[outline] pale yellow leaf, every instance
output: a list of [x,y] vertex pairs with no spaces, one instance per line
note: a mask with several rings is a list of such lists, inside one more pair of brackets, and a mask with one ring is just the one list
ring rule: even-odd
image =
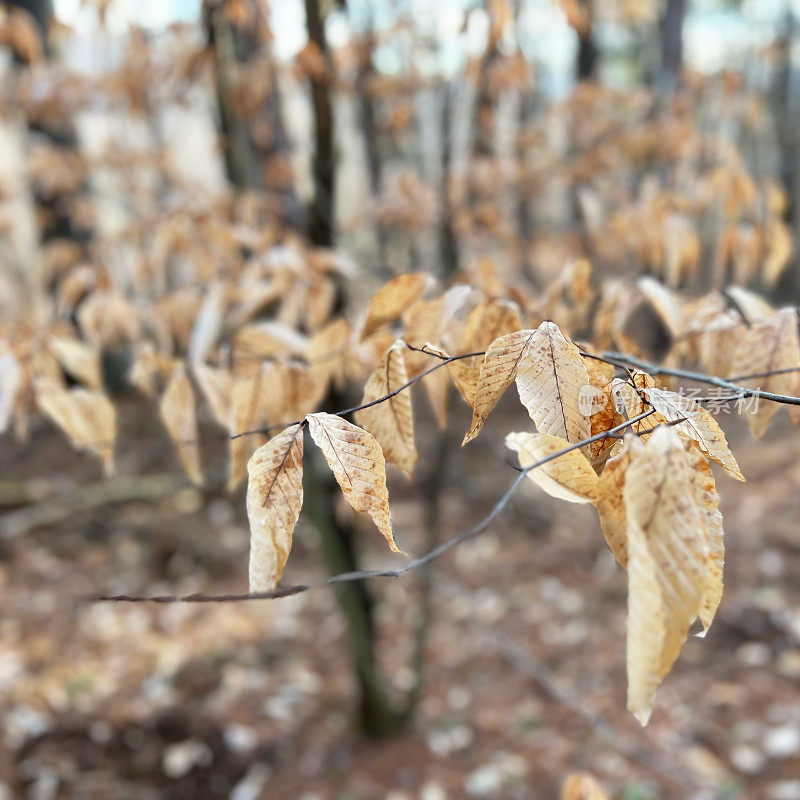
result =
[[626,568],[628,563],[627,526],[623,493],[626,471],[630,461],[629,448],[627,444],[621,452],[606,463],[599,477],[598,486],[598,496],[595,504],[597,509],[603,534],[609,547],[617,562],[621,567]]
[[229,286],[219,281],[212,285],[203,301],[193,326],[189,340],[187,360],[193,365],[204,361],[209,351],[215,343],[222,329],[229,296]]
[[538,432],[564,438],[571,444],[590,437],[589,415],[583,411],[581,399],[590,385],[587,371],[576,345],[564,337],[557,325],[546,320],[539,327],[531,339],[520,360],[516,376],[516,381],[520,399],[536,426]]
[[236,359],[247,359],[256,360],[279,356],[295,356],[305,358],[307,354],[309,343],[307,337],[295,330],[281,323],[272,321],[265,321],[251,324],[241,329],[234,338],[234,354]]
[[719,510],[719,497],[717,493],[714,477],[707,459],[693,441],[687,448],[692,468],[692,483],[695,499],[705,531],[709,558],[708,566],[699,616],[704,628],[703,632],[697,635],[704,636],[712,622],[722,597],[723,589],[724,537],[722,516]]
[[160,401],[159,408],[161,417],[178,453],[182,466],[193,483],[201,485],[203,481],[201,468],[196,406],[193,388],[183,365],[178,364],[174,369]]
[[232,396],[233,378],[229,370],[221,367],[213,367],[203,363],[195,363],[192,367],[194,377],[207,403],[215,423],[227,429],[230,420]]
[[91,389],[100,389],[102,385],[102,376],[99,349],[77,339],[59,336],[51,336],[48,341],[48,346],[65,371]]
[[275,587],[281,576],[291,548],[293,532],[300,513],[303,500],[302,471],[303,449],[303,424],[295,424],[286,429],[254,452],[247,465],[248,481],[246,505],[250,529],[249,583],[251,592],[269,591]]
[[704,595],[709,561],[709,550],[701,517],[693,495],[691,461],[676,430],[663,425],[655,429],[647,443],[632,448],[623,493],[627,523],[629,596],[628,601],[627,669],[628,673],[628,707],[644,726],[649,720],[657,688],[677,657],[687,637],[690,625],[699,614]]
[[520,362],[529,349],[536,330],[521,330],[498,338],[490,346],[485,353],[476,390],[474,395],[472,424],[463,441],[462,446],[476,437],[484,425],[488,416],[504,392],[516,377]]
[[321,392],[326,393],[331,383],[340,389],[345,385],[345,370],[350,357],[351,341],[352,337],[350,325],[345,318],[340,317],[327,325],[312,336],[309,343],[307,357],[314,380],[322,387]]
[[241,368],[234,377],[231,390],[229,428],[229,463],[227,488],[229,492],[234,491],[244,478],[248,459],[254,450],[266,441],[262,433],[247,433],[251,431],[258,431],[266,426],[266,421],[263,411],[264,407],[261,392],[263,370],[270,367],[249,364],[247,369]]
[[[736,379],[737,383],[744,386],[778,394],[792,395],[797,384],[797,379],[800,372],[800,343],[798,336],[796,311],[790,307],[776,312],[772,316],[745,329],[737,344],[733,369],[734,377],[758,374],[775,370],[796,369],[789,372],[763,377]],[[779,407],[777,403],[760,399],[750,398],[740,402],[752,434],[758,438],[763,434],[769,422]]]
[[347,500],[356,511],[368,513],[394,552],[402,552],[396,545],[391,527],[384,458],[380,445],[370,433],[338,416],[321,412],[307,415],[310,435],[324,455]]
[[646,276],[638,279],[637,286],[653,307],[668,331],[675,339],[683,333],[686,322],[682,301],[677,294],[653,278]]
[[608,796],[593,776],[587,773],[571,773],[565,778],[561,791],[560,800],[608,800]]
[[394,278],[378,290],[371,301],[361,335],[362,340],[368,337],[382,326],[394,321],[422,295],[430,281],[430,277],[423,273],[407,273]]
[[[357,423],[372,434],[381,446],[385,458],[393,463],[410,477],[418,456],[414,439],[414,428],[411,393],[404,390],[381,402],[357,412],[355,418]],[[408,380],[404,359],[405,345],[402,340],[397,340],[378,364],[365,386],[362,403],[366,404],[387,396],[406,384]]]
[[676,422],[675,427],[696,442],[705,454],[725,468],[727,472],[738,480],[744,481],[744,478],[735,459],[730,450],[724,433],[710,412],[688,397],[677,393],[651,387],[643,390],[652,405],[667,421]]
[[69,437],[76,448],[89,450],[99,456],[103,462],[105,474],[110,476],[114,471],[114,453],[116,434],[116,410],[106,395],[99,391],[76,387],[69,390],[46,379],[36,381],[35,387],[37,403],[43,412],[53,420]]
[[[655,387],[655,380],[648,373],[638,372],[633,375],[632,381],[628,379],[615,378],[611,384],[611,390],[614,395],[617,409],[625,419],[632,419],[651,409],[645,390]],[[649,431],[667,421],[661,414],[656,411],[655,412],[633,424],[630,428],[631,432],[640,434],[645,442],[649,437]]]
[[[596,502],[598,495],[598,476],[582,452],[578,450],[572,450],[545,463],[527,473],[527,477],[552,496],[572,502],[583,503]],[[520,466],[524,468],[549,457],[569,447],[570,443],[561,437],[538,433],[521,432],[508,434],[505,441],[507,446],[518,454]]]
[[762,279],[766,287],[773,287],[790,263],[793,249],[792,237],[789,228],[783,221],[777,219],[769,221],[766,234],[767,252],[762,268]]

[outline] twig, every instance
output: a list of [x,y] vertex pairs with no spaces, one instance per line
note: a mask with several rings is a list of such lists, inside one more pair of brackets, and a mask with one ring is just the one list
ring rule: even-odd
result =
[[[784,395],[741,386],[729,380],[689,370],[665,367],[645,361],[635,357],[612,351],[607,353],[603,353],[603,356],[625,362],[651,374],[668,375],[720,387],[741,395],[745,397],[757,397],[779,403],[791,405],[800,405],[800,397],[796,396]],[[773,374],[780,374],[781,371],[764,373],[761,377],[768,377]]]
[[451,549],[483,533],[505,508],[517,489],[529,472],[572,451],[622,431],[654,413],[654,409],[650,409],[613,428],[572,444],[521,469],[517,477],[486,517],[476,526],[444,542],[423,555],[412,560],[402,568],[382,570],[364,570],[334,575],[319,583],[284,587],[265,592],[219,595],[158,596],[104,595],[95,595],[84,598],[88,602],[122,602],[195,603],[274,599],[336,584],[372,578],[398,578],[407,573],[430,563]]

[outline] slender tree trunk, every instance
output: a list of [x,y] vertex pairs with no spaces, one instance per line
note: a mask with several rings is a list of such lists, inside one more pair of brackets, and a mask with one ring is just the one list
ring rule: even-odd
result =
[[[374,36],[371,29],[366,35],[359,61],[355,85],[359,122],[363,139],[372,201],[377,204],[381,196],[383,187],[383,173],[378,133],[375,121],[376,116],[375,103],[371,90],[371,82],[375,73],[372,60],[374,45]],[[378,262],[376,266],[376,272],[381,275],[388,275],[387,259],[388,237],[382,224],[378,222],[375,230],[378,248]]]
[[236,99],[238,91],[237,80],[239,69],[268,52],[270,36],[265,17],[267,8],[256,0],[246,0],[245,9],[248,13],[248,25],[238,25],[230,19],[224,3],[219,0],[205,0],[204,15],[208,41],[214,56],[216,92],[225,147],[224,156],[229,179],[238,189],[264,190],[276,213],[285,225],[296,228],[303,222],[303,212],[295,194],[291,171],[288,167],[290,145],[283,121],[278,75],[272,58],[263,59],[263,69],[268,72],[269,90],[255,109],[242,109]]
[[[332,67],[325,32],[325,20],[321,12],[319,0],[305,0],[308,36],[323,56],[327,67],[326,76],[313,76],[310,81],[314,123],[314,144],[313,169],[314,191],[308,218],[308,233],[311,243],[320,247],[333,247],[335,239],[335,172],[331,83]],[[339,602],[347,624],[360,694],[359,724],[362,731],[371,736],[388,736],[398,731],[408,719],[408,714],[393,708],[386,691],[386,684],[375,658],[375,629],[372,599],[363,581],[337,586]],[[336,521],[335,509],[340,490],[330,476],[323,478],[319,467],[310,459],[306,472],[308,483],[308,506],[331,574],[358,570],[358,562],[353,543],[353,529]],[[336,392],[331,392],[328,399],[333,408],[342,405]],[[340,287],[339,294],[341,299],[344,290]]]
[[583,0],[580,7],[586,12],[586,24],[578,30],[577,77],[579,81],[596,79],[598,66],[599,54],[593,35],[593,6],[591,0]]
[[662,56],[661,79],[661,88],[666,91],[671,92],[679,87],[683,60],[683,48],[682,31],[687,5],[687,0],[667,0],[666,6],[661,23]]
[[459,270],[458,242],[453,227],[453,210],[450,195],[452,153],[451,119],[452,111],[452,86],[447,82],[442,85],[443,94],[441,128],[441,157],[442,161],[440,197],[439,249],[440,257],[440,272],[443,277],[451,276]]
[[[385,681],[376,662],[375,651],[376,641],[372,599],[364,581],[339,584],[336,589],[338,601],[346,620],[359,688],[359,728],[370,736],[382,737],[394,734],[405,724],[408,714],[393,708],[387,694]],[[312,523],[318,532],[325,559],[331,574],[345,573],[358,569],[353,543],[353,530],[335,519],[334,509],[340,493],[338,485],[320,461],[317,452],[312,452],[306,457],[305,470],[306,492],[310,501],[306,503]]]
[[306,17],[309,40],[316,46],[324,57],[327,66],[326,77],[317,76],[311,78],[311,92],[314,121],[314,146],[313,165],[314,193],[309,212],[308,234],[312,244],[323,247],[332,247],[335,239],[335,166],[334,159],[333,114],[330,79],[332,73],[331,60],[325,32],[325,21],[320,8],[320,0],[305,0]]

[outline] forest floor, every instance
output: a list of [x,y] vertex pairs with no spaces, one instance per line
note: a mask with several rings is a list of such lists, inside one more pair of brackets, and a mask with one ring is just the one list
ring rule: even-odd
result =
[[[388,740],[368,741],[354,729],[355,691],[346,633],[333,590],[322,589],[274,601],[200,605],[80,603],[75,599],[93,592],[173,593],[246,591],[248,535],[243,492],[188,488],[152,407],[139,398],[122,398],[118,480],[103,484],[94,458],[74,452],[52,425],[38,422],[30,443],[21,447],[5,435],[0,448],[0,789],[0,798],[129,800],[301,798],[305,800],[442,800],[446,798],[556,799],[565,774],[589,770],[616,800],[800,799],[800,496],[799,434],[780,413],[761,442],[752,441],[739,419],[722,419],[748,483],[741,485],[717,473],[727,531],[726,592],[716,621],[705,639],[692,637],[659,692],[651,723],[643,730],[625,708],[626,578],[606,549],[593,508],[560,503],[527,483],[487,534],[456,548],[435,563],[424,689],[416,718],[406,732]],[[505,400],[480,437],[462,451],[456,441],[449,455],[438,536],[446,539],[476,524],[515,478],[501,443],[507,430],[528,429],[526,417]],[[421,576],[414,572],[398,580],[372,581],[381,636],[380,662],[398,699],[411,683],[412,628]],[[402,543],[414,554],[425,551],[425,508],[420,487],[393,473],[390,477],[393,519]],[[313,530],[302,516],[284,583],[307,582],[325,577]],[[400,565],[368,519],[358,521],[363,566]],[[207,462],[218,465],[211,486],[223,484],[224,442],[220,433],[203,428]],[[420,421],[421,475],[440,434]],[[459,408],[451,421],[453,436],[467,428],[467,415]],[[420,396],[418,419],[429,416]]]

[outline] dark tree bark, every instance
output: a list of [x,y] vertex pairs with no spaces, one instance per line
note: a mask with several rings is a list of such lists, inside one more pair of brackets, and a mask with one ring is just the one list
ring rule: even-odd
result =
[[578,46],[576,70],[579,81],[596,79],[599,59],[599,53],[594,41],[593,30],[593,9],[591,0],[583,0],[581,6],[586,14],[586,24],[578,32]]
[[452,148],[451,140],[452,86],[447,82],[442,85],[443,96],[442,105],[441,138],[441,152],[442,164],[440,198],[439,248],[441,267],[441,274],[445,277],[451,276],[459,270],[459,258],[457,237],[453,228],[453,210],[450,195]]
[[[224,154],[228,178],[237,188],[267,191],[267,200],[272,201],[275,212],[285,225],[297,228],[303,223],[303,211],[296,197],[292,180],[285,166],[288,162],[290,146],[283,121],[277,71],[267,51],[270,37],[264,6],[255,0],[248,0],[245,5],[247,24],[237,24],[229,18],[224,5],[220,0],[205,0],[204,17],[207,37],[214,57],[216,91],[222,132],[225,145]],[[237,99],[237,73],[258,58],[263,69],[267,70],[270,89],[256,107],[243,109]]]
[[667,0],[666,7],[661,22],[662,57],[661,78],[661,88],[667,91],[673,91],[679,86],[683,62],[683,45],[682,32],[687,6],[687,0]]
[[[355,84],[359,121],[364,144],[367,168],[370,184],[371,195],[375,203],[380,199],[383,187],[383,173],[378,132],[376,124],[375,100],[371,90],[371,83],[375,72],[372,57],[375,38],[371,28],[365,36],[359,56],[359,61]],[[376,227],[378,254],[377,274],[388,275],[387,259],[388,237],[384,228],[379,221]]]
[[311,92],[314,120],[314,149],[313,164],[314,194],[309,211],[308,234],[312,244],[323,247],[332,247],[335,240],[335,179],[336,175],[334,159],[333,114],[330,80],[332,73],[330,54],[327,42],[324,20],[319,0],[305,0],[306,17],[309,40],[317,47],[324,58],[327,67],[326,76],[311,76]]

